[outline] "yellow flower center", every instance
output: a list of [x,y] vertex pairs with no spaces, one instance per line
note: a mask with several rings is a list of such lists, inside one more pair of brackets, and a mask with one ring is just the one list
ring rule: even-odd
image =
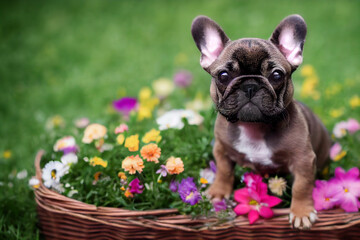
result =
[[249,205],[258,205],[258,202],[255,200],[251,200],[249,203]]
[[345,188],[344,191],[345,193],[349,192],[348,188]]
[[201,184],[208,184],[208,180],[204,178],[201,178],[200,181]]
[[52,179],[55,179],[56,177],[56,170],[55,169],[51,171],[51,175]]
[[330,201],[330,198],[325,198],[325,201]]
[[191,192],[186,198],[186,200],[188,200],[192,198],[193,196],[193,192]]

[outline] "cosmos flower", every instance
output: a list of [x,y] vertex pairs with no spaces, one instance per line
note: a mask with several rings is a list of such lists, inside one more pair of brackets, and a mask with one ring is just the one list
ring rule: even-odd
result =
[[91,124],[87,126],[84,132],[84,136],[83,137],[82,142],[88,144],[92,142],[94,140],[98,140],[105,137],[107,132],[107,131],[106,127],[100,124],[94,123],[96,124]]
[[341,192],[342,192],[342,189],[340,185],[334,184],[334,182],[321,180],[316,180],[315,183],[315,187],[312,194],[314,202],[314,206],[316,210],[325,210],[332,209],[339,201],[338,197],[336,195]]
[[157,163],[159,162],[158,158],[159,160],[161,153],[161,149],[156,145],[158,144],[151,143],[142,147],[140,151],[141,156],[149,162],[153,162]]
[[137,155],[135,156],[130,156],[125,158],[122,163],[122,168],[126,171],[127,171],[131,174],[135,174],[136,172],[136,171],[140,173],[142,172],[144,167],[143,162],[143,160]]
[[166,164],[166,168],[169,174],[179,174],[184,171],[184,165],[182,160],[180,159],[182,158],[176,158],[172,156],[173,157],[168,158]]
[[117,111],[121,113],[125,116],[127,116],[129,115],[131,111],[136,109],[138,105],[137,99],[136,98],[128,97],[124,97],[120,99],[113,101],[113,108]]
[[342,146],[338,143],[335,143],[330,149],[330,158],[335,161],[338,161],[344,157],[347,153],[345,150],[342,150]]
[[178,187],[178,192],[183,202],[188,203],[191,205],[195,205],[196,204],[202,199],[201,195],[198,190],[195,183],[194,182],[193,178],[189,177],[187,178],[182,180]]

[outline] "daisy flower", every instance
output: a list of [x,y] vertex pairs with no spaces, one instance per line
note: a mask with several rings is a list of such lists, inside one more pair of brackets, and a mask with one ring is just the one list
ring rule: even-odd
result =
[[42,170],[42,178],[44,181],[44,185],[48,188],[53,188],[61,192],[62,190],[62,184],[60,184],[60,178],[65,175],[69,168],[69,167],[58,161],[49,161]]
[[68,154],[62,156],[61,158],[61,162],[65,165],[69,166],[69,168],[72,164],[76,164],[78,162],[78,158],[76,154],[72,153],[68,153]]
[[40,187],[40,181],[36,178],[34,177],[29,180],[29,185],[34,188],[36,189]]
[[142,157],[148,161],[151,162],[159,163],[158,158],[159,160],[161,153],[161,149],[156,145],[158,144],[151,143],[147,145],[143,146],[140,152]]

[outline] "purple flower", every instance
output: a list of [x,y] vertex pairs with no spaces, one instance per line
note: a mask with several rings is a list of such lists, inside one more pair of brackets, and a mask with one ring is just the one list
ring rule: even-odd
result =
[[345,170],[338,166],[335,170],[335,178],[331,180],[335,184],[341,187],[342,191],[339,192],[334,196],[339,199],[339,203],[341,208],[348,212],[357,212],[360,206],[360,202],[358,199],[360,196],[360,186],[359,169],[355,167],[346,172]]
[[136,178],[129,183],[130,190],[128,190],[132,193],[136,193],[139,194],[143,192],[143,190],[144,186],[142,185],[140,185],[140,180],[137,178]]
[[137,100],[138,99],[129,97],[125,97],[118,100],[113,101],[113,106],[116,111],[120,112],[126,116],[128,116],[130,112],[136,108],[137,106]]
[[176,192],[178,188],[179,182],[172,180],[170,183],[169,188],[172,192]]
[[157,170],[156,173],[156,174],[160,174],[162,177],[166,177],[168,172],[166,166],[165,165],[161,165],[160,167],[161,168]]
[[227,208],[227,205],[225,199],[220,200],[214,201],[212,203],[215,211],[218,212],[224,210],[228,209]]
[[216,168],[217,170],[216,166],[215,161],[211,160],[213,161],[210,161],[209,166],[210,164],[210,168],[215,174],[216,172]]
[[193,178],[189,177],[187,178],[182,180],[178,187],[178,192],[183,202],[188,203],[191,205],[194,205],[198,203],[202,198],[194,182]]
[[342,189],[340,185],[338,185],[332,181],[317,180],[315,183],[315,187],[312,194],[314,202],[314,206],[316,210],[326,210],[331,209],[337,204],[339,200],[336,196],[339,192],[342,192]]
[[76,153],[78,151],[78,147],[75,145],[76,146],[71,146],[61,149],[62,152],[63,150],[64,155],[65,155],[69,153]]
[[179,70],[174,76],[174,81],[175,85],[179,87],[184,88],[188,87],[191,83],[193,79],[193,77],[191,73],[185,70]]

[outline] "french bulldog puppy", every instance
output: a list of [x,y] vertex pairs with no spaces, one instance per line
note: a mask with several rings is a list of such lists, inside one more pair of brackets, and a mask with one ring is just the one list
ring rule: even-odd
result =
[[215,136],[215,142],[213,153],[217,163],[216,179],[207,192],[213,198],[220,198],[229,197],[233,190],[235,163],[248,167],[261,174],[268,173],[291,173],[293,177],[292,198],[289,217],[291,226],[301,229],[308,229],[316,221],[317,217],[313,204],[312,193],[316,170],[322,169],[327,161],[331,140],[323,124],[307,107],[293,99],[294,90],[291,75],[303,61],[302,53],[307,29],[304,19],[298,15],[291,15],[282,20],[268,40],[253,38],[244,38],[232,41],[227,36],[218,24],[206,16],[199,16],[193,20],[191,31],[193,38],[201,54],[200,64],[212,77],[210,89],[210,94],[218,112],[214,130]]

